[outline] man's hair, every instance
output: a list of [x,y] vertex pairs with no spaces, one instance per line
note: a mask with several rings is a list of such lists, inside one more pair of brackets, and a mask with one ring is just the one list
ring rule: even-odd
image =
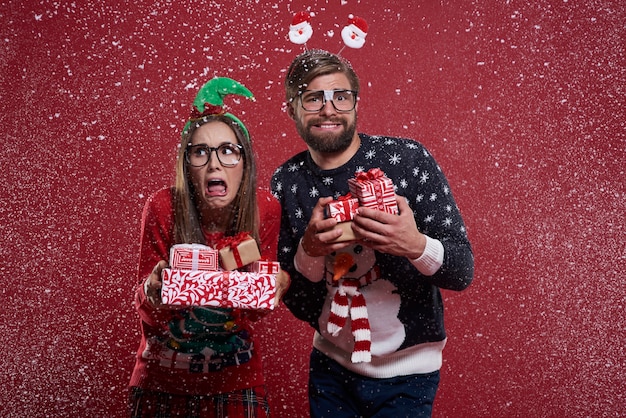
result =
[[285,81],[286,102],[289,103],[303,91],[306,90],[311,81],[319,76],[337,73],[341,73],[345,74],[351,84],[351,89],[358,92],[360,87],[359,80],[350,63],[344,58],[324,50],[314,49],[306,51],[295,58],[289,67]]
[[201,226],[196,193],[190,179],[189,164],[186,159],[185,152],[196,130],[201,126],[215,121],[224,123],[232,129],[239,143],[243,147],[242,160],[239,164],[244,164],[243,177],[236,197],[232,203],[235,209],[230,222],[230,228],[225,231],[225,236],[231,236],[241,232],[247,232],[260,243],[258,234],[259,222],[259,216],[256,197],[256,168],[255,159],[250,141],[238,123],[225,115],[210,115],[192,123],[190,129],[182,135],[176,166],[176,180],[174,200],[175,224],[175,239],[177,243],[197,243],[206,244]]

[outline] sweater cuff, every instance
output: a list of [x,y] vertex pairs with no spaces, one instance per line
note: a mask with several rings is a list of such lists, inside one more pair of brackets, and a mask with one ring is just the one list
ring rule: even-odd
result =
[[300,240],[297,251],[294,257],[294,265],[295,269],[309,280],[313,282],[318,282],[324,277],[325,257],[311,257],[305,252],[302,246],[302,240]]
[[442,244],[439,240],[431,238],[426,235],[426,245],[423,254],[417,259],[410,260],[420,273],[427,276],[431,276],[436,273],[443,263],[444,255],[444,248]]

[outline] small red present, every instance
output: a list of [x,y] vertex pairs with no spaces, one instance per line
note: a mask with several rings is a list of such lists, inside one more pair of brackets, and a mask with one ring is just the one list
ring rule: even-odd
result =
[[354,178],[347,180],[351,194],[357,197],[361,206],[377,209],[392,214],[398,214],[398,209],[395,194],[394,186],[392,180],[386,177],[383,171],[378,168],[373,168],[366,172],[357,172]]
[[225,270],[235,270],[261,259],[261,257],[258,246],[256,241],[246,233],[242,233],[231,237],[227,237],[219,242],[217,246],[219,253],[222,268]]
[[276,276],[271,274],[264,274],[234,271],[197,271],[165,269],[162,272],[162,288],[161,292],[163,304],[173,306],[213,306],[217,307],[268,310],[273,310],[276,293]]
[[211,247],[200,244],[176,244],[171,247],[170,252],[170,267],[174,269],[193,270],[199,270],[214,271],[218,270],[218,252]]
[[339,197],[338,199],[331,202],[327,205],[327,218],[333,218],[340,222],[344,222],[352,220],[356,211],[359,206],[359,200],[348,193],[347,195]]
[[260,260],[252,263],[251,271],[255,273],[272,274],[278,274],[280,268],[280,264],[275,261],[270,261]]

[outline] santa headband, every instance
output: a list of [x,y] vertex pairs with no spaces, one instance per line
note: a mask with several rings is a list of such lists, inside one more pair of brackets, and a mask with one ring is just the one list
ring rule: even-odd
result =
[[224,106],[224,99],[227,95],[231,94],[240,96],[254,100],[253,94],[244,86],[240,83],[232,79],[225,77],[215,77],[207,82],[199,91],[194,100],[190,117],[183,129],[182,135],[188,134],[191,124],[208,116],[217,115],[222,115],[231,119],[239,125],[248,140],[250,140],[249,132],[241,120],[234,115],[225,111]]
[[[349,14],[346,26],[342,29],[341,34],[345,46],[356,49],[360,48],[364,45],[368,30],[368,24],[363,18]],[[289,27],[289,37],[290,41],[296,44],[305,44],[306,49],[306,42],[311,38],[313,31],[311,24],[311,18],[315,16],[313,12],[306,12],[302,11],[295,14]],[[338,54],[344,49],[342,49]]]

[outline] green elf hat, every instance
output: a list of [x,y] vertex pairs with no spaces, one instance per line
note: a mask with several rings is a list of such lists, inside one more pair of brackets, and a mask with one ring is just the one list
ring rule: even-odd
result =
[[239,125],[245,134],[249,141],[250,139],[249,132],[241,120],[232,114],[225,111],[223,106],[224,104],[224,97],[230,94],[238,95],[250,99],[254,101],[254,96],[247,88],[240,83],[232,79],[224,77],[215,77],[207,82],[198,92],[194,101],[190,117],[181,134],[185,135],[188,131],[193,121],[199,120],[206,116],[213,115],[223,115],[231,119]]

